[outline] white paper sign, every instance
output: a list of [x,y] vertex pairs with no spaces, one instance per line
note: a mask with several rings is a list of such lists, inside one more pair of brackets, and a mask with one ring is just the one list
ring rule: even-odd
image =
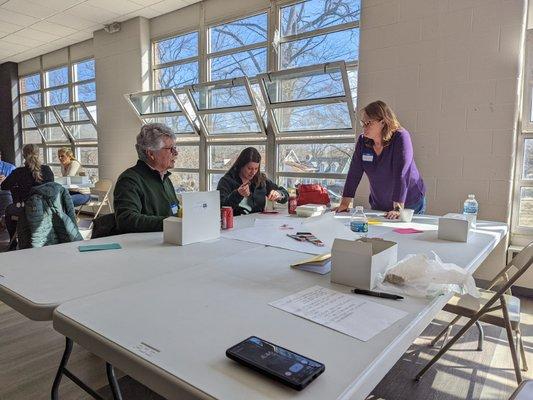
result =
[[363,341],[367,341],[408,314],[409,313],[368,300],[365,296],[341,293],[324,287],[316,286],[310,288],[270,303],[269,305],[309,320]]

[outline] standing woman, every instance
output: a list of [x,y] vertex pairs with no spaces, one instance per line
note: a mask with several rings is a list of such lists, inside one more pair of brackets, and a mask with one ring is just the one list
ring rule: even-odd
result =
[[25,144],[22,150],[24,161],[24,166],[15,169],[1,184],[1,190],[10,190],[13,198],[13,203],[6,208],[6,225],[11,239],[15,233],[17,222],[13,220],[12,216],[20,216],[24,211],[22,204],[28,197],[33,187],[46,183],[54,181],[54,175],[49,166],[41,164],[39,157],[39,148],[33,144]]
[[278,186],[266,177],[264,173],[260,172],[261,154],[253,147],[248,147],[242,151],[235,162],[230,169],[219,181],[217,188],[220,192],[221,206],[231,206],[235,215],[254,213],[263,211],[267,200],[274,201],[280,203],[286,203],[289,196],[287,191],[282,187]]
[[[71,149],[64,147],[58,150],[58,158],[61,165],[61,172],[63,177],[68,176],[81,176],[86,175],[79,161],[75,159],[74,154]],[[76,207],[87,203],[90,199],[90,189],[80,189],[82,188],[74,190],[69,188],[69,192],[74,206]]]
[[358,137],[344,188],[342,201],[337,210],[338,212],[347,210],[354,196],[363,174],[366,173],[370,183],[370,194],[369,201],[372,209],[387,211],[385,217],[392,219],[399,219],[399,211],[403,208],[413,209],[416,214],[424,213],[426,205],[426,187],[414,161],[413,148],[409,132],[401,126],[393,110],[382,101],[375,101],[364,108],[361,114],[361,124],[363,128],[363,134]]

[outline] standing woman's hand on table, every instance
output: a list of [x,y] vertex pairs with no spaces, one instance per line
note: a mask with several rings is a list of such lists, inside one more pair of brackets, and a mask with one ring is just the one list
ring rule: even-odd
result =
[[343,212],[348,212],[350,203],[352,200],[352,198],[347,197],[343,197],[340,204],[336,207],[331,210],[338,213]]

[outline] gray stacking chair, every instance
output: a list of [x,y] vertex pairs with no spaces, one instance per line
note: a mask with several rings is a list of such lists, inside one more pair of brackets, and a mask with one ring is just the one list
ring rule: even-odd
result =
[[[479,320],[484,322],[505,328],[513,362],[516,378],[519,384],[522,380],[521,369],[517,354],[518,350],[520,351],[524,369],[527,370],[527,366],[524,349],[520,332],[520,300],[509,293],[513,284],[526,272],[533,262],[533,242],[531,242],[508,263],[497,275],[490,284],[488,290],[481,290],[481,299],[475,299],[469,296],[460,297],[456,295],[443,309],[458,315],[450,323],[430,344],[434,345],[444,334],[446,339],[452,326],[462,317],[469,318],[468,322],[461,328],[457,334],[450,339],[417,375],[414,379],[419,380],[431,366],[437,362],[448,349],[461,338],[468,329],[477,324],[480,334],[478,342],[478,349],[482,348],[483,333]],[[518,270],[510,278],[508,272],[513,266]],[[516,335],[516,345],[513,336],[513,331]]]

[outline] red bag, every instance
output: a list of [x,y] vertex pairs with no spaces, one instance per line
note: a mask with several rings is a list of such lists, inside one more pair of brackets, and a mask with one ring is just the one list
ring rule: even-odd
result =
[[321,204],[329,206],[330,204],[330,198],[326,188],[319,184],[299,184],[297,188],[298,194],[297,201],[297,205],[314,204]]

